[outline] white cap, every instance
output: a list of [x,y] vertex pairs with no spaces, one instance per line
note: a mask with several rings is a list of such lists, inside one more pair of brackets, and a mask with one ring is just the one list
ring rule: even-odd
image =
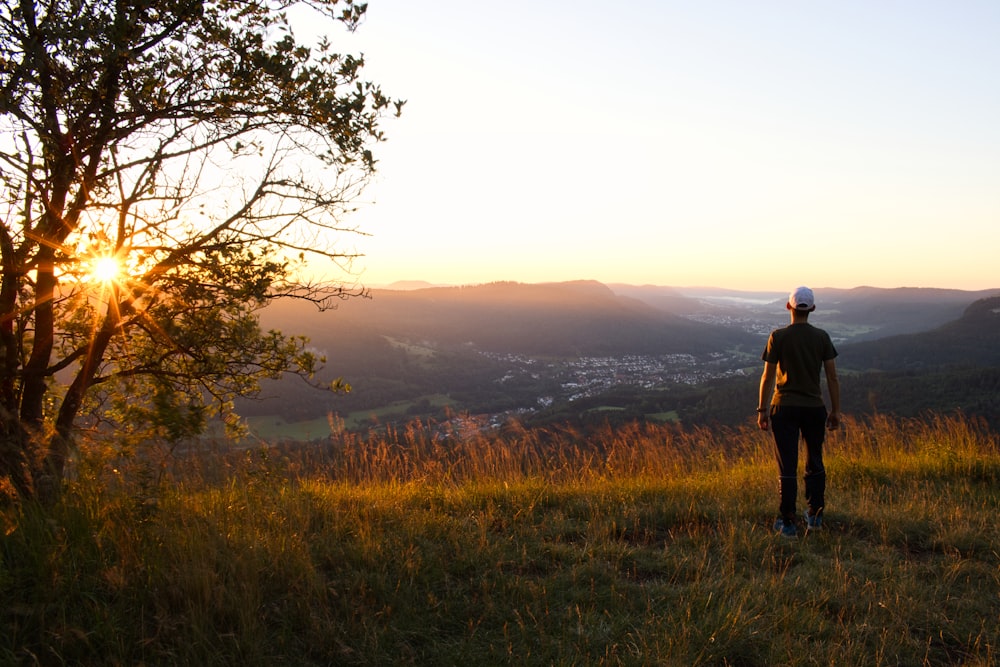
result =
[[804,286],[800,286],[793,291],[789,296],[788,303],[792,308],[802,311],[808,311],[815,308],[814,294],[810,288]]

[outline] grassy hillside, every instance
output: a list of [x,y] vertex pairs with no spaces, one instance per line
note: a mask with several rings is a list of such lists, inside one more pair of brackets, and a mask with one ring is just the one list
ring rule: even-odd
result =
[[48,512],[31,507],[4,508],[0,550],[0,664],[284,665],[472,665],[489,664],[570,665],[998,665],[1000,580],[997,561],[1000,460],[997,438],[962,419],[896,421],[879,418],[832,434],[828,449],[830,484],[826,529],[790,540],[771,534],[777,478],[767,434],[748,429],[716,430],[634,426],[583,436],[568,430],[512,430],[490,438],[417,424],[368,441],[346,433],[324,448],[192,453],[110,467],[88,457],[64,502]]

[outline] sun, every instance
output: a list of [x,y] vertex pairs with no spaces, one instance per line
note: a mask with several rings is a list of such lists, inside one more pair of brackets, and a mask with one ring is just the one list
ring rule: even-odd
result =
[[105,285],[120,281],[124,275],[124,270],[121,261],[116,257],[110,255],[106,255],[95,258],[91,264],[89,277],[91,281],[100,283]]

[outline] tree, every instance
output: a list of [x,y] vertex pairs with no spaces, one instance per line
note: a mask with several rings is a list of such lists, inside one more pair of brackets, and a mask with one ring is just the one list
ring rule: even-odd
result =
[[367,4],[340,0],[5,0],[0,11],[0,250],[0,484],[19,496],[57,491],[83,419],[144,420],[174,439],[199,431],[211,415],[226,416],[232,397],[254,393],[260,380],[289,370],[308,375],[319,361],[303,339],[260,329],[255,312],[274,298],[304,298],[322,307],[365,291],[356,284],[305,273],[320,261],[347,273],[354,254],[337,248],[345,233],[360,233],[343,222],[375,167],[371,146],[384,139],[379,122],[402,105],[362,78],[363,57],[337,53],[326,37],[307,45],[295,37],[290,13],[304,11],[352,31],[363,18]]

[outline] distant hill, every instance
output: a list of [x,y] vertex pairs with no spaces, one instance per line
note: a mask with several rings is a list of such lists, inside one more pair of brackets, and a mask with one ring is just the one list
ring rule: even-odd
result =
[[332,312],[312,314],[300,304],[275,304],[265,313],[264,320],[290,333],[306,333],[317,348],[334,347],[346,339],[375,336],[412,343],[424,342],[439,345],[469,345],[486,352],[565,357],[680,353],[703,354],[759,342],[741,331],[727,327],[696,322],[638,300],[617,295],[605,285],[594,281],[530,284],[504,282],[464,287],[437,287],[405,291],[373,289],[371,299],[349,299]]
[[395,290],[400,291],[404,291],[431,288],[436,286],[426,281],[414,281],[397,281],[389,285],[384,286],[383,289]]
[[[873,340],[895,335],[928,331],[960,317],[966,307],[976,300],[1000,295],[1000,289],[974,291],[928,288],[893,288],[857,287],[852,289],[816,288],[817,310],[813,319],[837,339],[853,341]],[[650,305],[677,314],[699,318],[713,315],[720,317],[727,315],[759,324],[759,329],[781,326],[788,320],[783,311],[786,295],[782,293],[745,291],[719,288],[695,288],[612,285],[616,293],[638,299]]]
[[967,307],[959,318],[926,332],[881,338],[877,340],[846,345],[840,350],[843,367],[861,370],[921,370],[938,369],[948,366],[1000,366],[1000,296],[977,300]]
[[674,314],[685,315],[703,312],[712,308],[712,306],[696,297],[684,296],[677,288],[651,285],[638,286],[623,284],[612,284],[608,287],[616,294],[638,300],[657,308]]
[[855,340],[869,340],[902,334],[927,331],[959,318],[970,304],[981,299],[1000,296],[1000,289],[971,291],[925,288],[903,288],[887,289],[868,287],[859,287],[849,290],[831,289],[817,290],[818,313],[824,319],[852,327],[874,327],[869,333],[858,335]]

